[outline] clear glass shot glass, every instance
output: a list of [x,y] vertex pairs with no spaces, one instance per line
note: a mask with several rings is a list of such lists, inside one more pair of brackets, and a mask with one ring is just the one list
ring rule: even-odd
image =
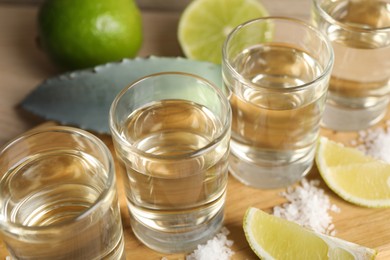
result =
[[385,115],[388,109],[390,95],[390,0],[313,0],[312,23],[330,38],[335,54],[334,68],[331,77],[327,102],[323,119],[323,125],[328,128],[341,131],[358,131],[369,127],[379,122]]
[[312,26],[302,21],[294,19],[281,17],[267,17],[249,21],[240,25],[231,32],[224,43],[222,65],[224,86],[227,89],[232,110],[232,124],[231,155],[229,161],[231,174],[245,184],[258,188],[275,188],[287,186],[299,180],[309,172],[312,166],[322,116],[328,87],[329,78],[333,63],[333,53],[331,45],[325,36]]
[[197,245],[206,241],[216,234],[223,224],[225,199],[228,173],[228,161],[231,120],[231,112],[228,100],[220,88],[197,76],[178,72],[168,72],[151,75],[140,79],[123,90],[114,100],[110,112],[110,125],[115,149],[125,168],[126,176],[123,178],[131,221],[131,226],[137,238],[147,246],[157,251],[166,253],[187,252],[194,250]]
[[38,259],[42,260],[63,259],[125,259],[123,232],[116,188],[116,181],[113,161],[109,150],[98,138],[87,132],[76,128],[56,126],[30,131],[15,139],[5,146],[0,153],[0,233],[12,259]]

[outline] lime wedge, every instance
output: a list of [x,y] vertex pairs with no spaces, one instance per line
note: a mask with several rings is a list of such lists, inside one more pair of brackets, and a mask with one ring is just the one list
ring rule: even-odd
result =
[[257,0],[195,0],[187,6],[180,18],[178,30],[178,39],[181,47],[186,57],[192,59],[212,62],[217,64],[221,64],[222,54],[222,46],[227,36],[234,28],[242,23],[252,19],[267,16],[268,13],[262,4]]
[[376,250],[368,248],[337,238],[311,231],[295,223],[266,213],[258,209],[252,207],[247,210],[244,219],[243,226],[246,238],[250,246],[257,256],[262,259],[341,259],[345,260],[352,259],[373,259],[376,255]]
[[322,177],[329,187],[331,189],[343,199],[355,204],[368,207],[390,207],[390,164],[373,158],[366,155],[362,152],[356,149],[350,147],[346,147],[340,144],[321,136],[316,155],[316,161],[318,169]]

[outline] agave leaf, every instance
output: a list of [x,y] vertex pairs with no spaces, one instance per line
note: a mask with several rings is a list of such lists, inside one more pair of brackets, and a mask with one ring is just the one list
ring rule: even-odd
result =
[[222,83],[221,70],[220,66],[207,62],[193,61],[183,58],[157,57],[153,56],[149,58],[125,59],[120,62],[114,63],[108,63],[91,69],[81,70],[63,74],[46,80],[41,84],[31,93],[26,98],[21,104],[23,108],[46,119],[58,121],[63,124],[74,125],[84,129],[91,130],[101,133],[109,133],[108,118],[110,106],[116,95],[125,87],[136,80],[144,76],[160,72],[177,71],[191,73],[202,77],[212,82],[217,86],[221,87]]

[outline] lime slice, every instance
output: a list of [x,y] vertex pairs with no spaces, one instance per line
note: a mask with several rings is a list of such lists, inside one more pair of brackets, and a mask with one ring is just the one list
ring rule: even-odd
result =
[[[180,18],[178,30],[178,37],[180,45],[186,57],[192,59],[212,62],[217,64],[221,64],[222,54],[222,46],[228,34],[237,26],[242,23],[252,19],[267,16],[268,13],[262,4],[257,0],[195,0],[187,6]],[[260,30],[257,34],[263,34]]]
[[243,226],[246,238],[250,246],[257,256],[262,259],[346,259],[371,259],[375,258],[376,250],[368,248],[337,238],[311,231],[295,223],[266,213],[258,209],[252,207],[247,210],[244,219]]
[[390,207],[390,164],[381,161],[368,156],[354,148],[347,147],[321,136],[316,155],[316,160],[317,166],[322,177],[329,187],[343,199],[352,203],[368,207]]

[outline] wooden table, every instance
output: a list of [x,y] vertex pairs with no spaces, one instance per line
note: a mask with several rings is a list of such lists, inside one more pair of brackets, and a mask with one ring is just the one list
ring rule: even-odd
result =
[[[21,100],[41,82],[46,78],[61,73],[47,59],[45,55],[37,48],[35,41],[36,33],[36,17],[38,6],[31,4],[8,4],[0,2],[0,146],[4,145],[9,140],[29,129],[45,122],[41,119],[33,117],[22,111],[18,106]],[[332,214],[337,231],[337,237],[366,246],[378,249],[378,259],[390,259],[390,209],[371,209],[359,207],[343,201],[328,189],[321,180],[321,186],[330,197],[332,202],[341,208],[341,213]],[[259,190],[247,187],[238,182],[234,178],[229,177],[225,225],[231,233],[228,238],[235,242],[232,248],[235,252],[233,259],[257,259],[250,249],[245,239],[242,229],[242,220],[246,209],[250,206],[255,206],[269,212],[275,206],[285,202],[279,194],[282,190]],[[182,56],[176,37],[177,23],[180,15],[180,11],[161,11],[148,9],[143,11],[144,35],[144,44],[138,56],[156,55],[161,56]],[[121,205],[125,234],[127,259],[160,259],[165,256],[169,259],[184,259],[184,255],[168,255],[155,252],[149,249],[136,240],[129,226],[129,217],[125,204],[122,186],[119,182],[118,188],[121,199]],[[264,4],[272,15],[284,15],[308,20],[310,12],[310,0],[263,0]],[[320,133],[336,140],[341,141],[347,144],[357,137],[357,133],[341,133],[322,129]],[[111,137],[99,135],[106,144],[112,149]],[[307,178],[311,179],[320,179],[315,167]],[[0,250],[0,260],[4,258],[8,253],[2,244]],[[385,119],[390,119],[389,114]]]

